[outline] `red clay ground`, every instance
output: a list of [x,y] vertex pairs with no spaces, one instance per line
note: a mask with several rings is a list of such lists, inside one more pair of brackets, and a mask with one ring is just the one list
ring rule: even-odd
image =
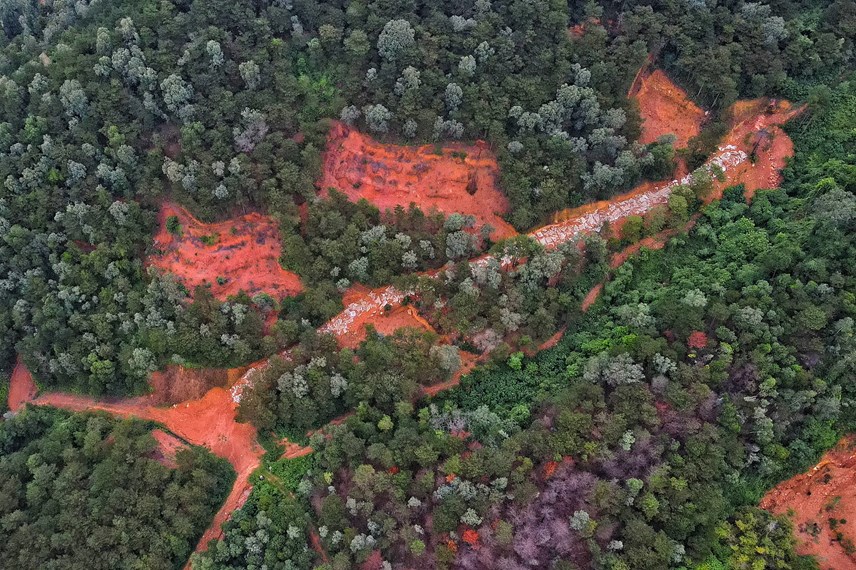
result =
[[154,458],[161,463],[169,468],[173,469],[177,467],[176,456],[178,451],[186,447],[182,441],[173,435],[159,429],[155,429],[151,433],[157,442],[158,447],[154,454]]
[[383,211],[400,205],[406,208],[413,202],[427,213],[432,207],[445,214],[458,213],[473,215],[479,225],[487,223],[496,229],[492,235],[494,240],[515,235],[515,230],[501,218],[509,209],[507,198],[497,187],[498,169],[496,158],[485,143],[480,141],[472,145],[456,144],[444,145],[439,154],[434,144],[415,147],[382,144],[340,123],[336,123],[331,129],[324,157],[323,175],[318,185],[324,194],[330,186],[336,188],[355,201],[364,198]]
[[[194,218],[184,208],[165,202],[159,215],[160,226],[154,240],[154,247],[162,253],[148,257],[147,264],[176,275],[192,293],[196,286],[209,284],[215,297],[223,299],[242,290],[251,295],[261,291],[278,298],[296,294],[302,289],[298,276],[280,267],[281,243],[276,223],[272,218],[256,213],[247,214],[224,222],[205,224]],[[182,230],[181,237],[174,236],[166,230],[166,220],[171,216],[178,217]],[[217,282],[218,277],[227,280],[222,285]]]
[[37,387],[30,372],[24,364],[19,356],[10,379],[10,387],[8,395],[8,406],[10,410],[16,411],[25,403],[31,400],[37,394]]
[[[236,404],[232,394],[221,386],[212,388],[200,398],[187,401],[170,408],[154,407],[154,403],[174,392],[164,386],[149,397],[110,403],[64,394],[46,394],[34,402],[81,411],[96,409],[122,416],[135,416],[163,423],[173,432],[190,443],[204,445],[231,462],[238,472],[238,478],[228,498],[196,549],[204,549],[210,539],[220,535],[222,522],[245,501],[250,489],[249,476],[259,464],[262,453],[252,426],[235,422]],[[735,109],[736,123],[726,142],[734,147],[724,147],[709,162],[726,166],[728,182],[716,184],[713,199],[728,184],[747,182],[747,195],[759,188],[776,186],[778,182],[776,167],[782,165],[791,147],[789,141],[776,140],[787,137],[777,126],[800,111],[783,102],[767,110],[762,101],[743,103]],[[469,166],[467,160],[429,154],[426,148],[410,149],[380,145],[353,133],[342,132],[339,137],[341,144],[325,158],[334,167],[327,170],[327,175],[339,173],[343,179],[355,173],[366,173],[370,167],[375,172],[371,182],[365,181],[359,190],[363,193],[366,182],[375,185],[368,190],[381,196],[385,190],[401,196],[413,188],[397,189],[399,184],[387,181],[421,175],[403,172],[407,165],[413,170],[419,158],[429,163],[422,175],[436,181],[448,178],[441,170],[454,167],[465,197],[469,172],[482,167],[492,178],[497,167],[493,158],[477,157],[477,164]],[[669,184],[647,184],[608,202],[592,204],[567,212],[562,222],[534,231],[531,236],[550,248],[600,227],[603,222],[618,223],[627,215],[643,213],[652,206],[662,203],[668,195]],[[421,324],[418,315],[396,314],[384,325],[384,309],[388,304],[395,313],[405,295],[391,287],[372,290],[354,290],[345,301],[346,309],[322,327],[321,331],[336,334],[344,344],[350,344],[360,337],[366,323],[377,323],[390,333],[397,326]],[[423,389],[430,396],[457,385],[461,377],[475,365],[475,360],[465,355],[465,365],[450,381]],[[198,224],[197,239],[224,224],[203,226],[179,210],[173,210],[184,215],[185,233],[193,223]],[[371,157],[394,158],[397,152],[402,160],[403,166],[384,165],[383,160],[372,162]],[[256,364],[232,388],[251,380],[252,372],[265,364]],[[368,157],[364,163],[355,158],[364,145]],[[583,305],[586,309],[597,296],[598,287],[587,298]],[[190,241],[191,250],[205,251],[205,244]],[[480,194],[486,187],[480,183],[476,196],[488,203],[491,199]],[[752,135],[756,131],[766,131],[770,134],[759,141]],[[754,151],[757,156],[756,165],[750,164],[746,156]],[[347,156],[364,166],[348,167]],[[288,454],[309,453],[292,447]],[[230,385],[240,373],[234,372],[228,379]],[[243,247],[254,241],[247,236]],[[452,211],[471,213],[456,207]]]
[[472,371],[478,363],[486,361],[489,355],[486,353],[478,355],[462,350],[460,352],[462,362],[462,366],[456,371],[450,379],[444,382],[428,386],[423,386],[422,391],[423,395],[427,397],[432,397],[446,390],[450,389],[459,385],[462,377]]
[[793,144],[789,136],[780,127],[802,112],[805,107],[795,107],[787,101],[771,101],[763,99],[736,102],[731,110],[733,121],[733,126],[726,137],[723,144],[733,145],[741,149],[750,156],[750,160],[726,172],[726,186],[742,183],[746,186],[746,199],[751,200],[757,190],[779,187],[782,180],[780,171],[794,152]]
[[[856,568],[856,555],[847,553],[843,544],[849,541],[851,547],[856,539],[856,442],[856,438],[849,436],[844,438],[831,450],[825,454],[817,465],[808,471],[783,482],[768,492],[760,502],[760,506],[775,513],[792,515],[794,530],[798,543],[797,551],[801,554],[816,555],[821,569],[843,570]],[[835,530],[831,529],[830,519],[837,521]],[[836,536],[841,532],[841,540]]]
[[[366,326],[372,324],[379,333],[390,335],[400,328],[413,327],[435,332],[433,328],[413,307],[396,305],[389,311],[385,311],[383,305],[373,306],[371,310],[354,314],[348,321],[347,326],[339,327],[331,331],[341,347],[355,349],[366,337]],[[373,294],[377,295],[382,289],[373,291],[363,285],[355,285],[348,290],[343,297],[343,302],[347,309],[338,317],[346,317],[350,315],[347,307],[368,298]]]
[[640,142],[646,144],[654,142],[662,135],[673,134],[677,137],[675,148],[685,148],[689,140],[700,132],[700,127],[706,116],[705,112],[689,99],[685,91],[673,83],[663,71],[658,69],[650,73],[644,67],[631,87],[630,94],[639,104],[640,112],[643,121]]

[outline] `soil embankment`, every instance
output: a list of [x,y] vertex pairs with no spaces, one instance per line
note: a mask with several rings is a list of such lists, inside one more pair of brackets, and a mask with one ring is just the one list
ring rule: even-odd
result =
[[[281,241],[276,222],[272,218],[256,213],[246,214],[223,222],[207,224],[196,219],[184,209],[174,204],[164,203],[159,215],[160,225],[154,240],[154,247],[157,252],[146,260],[146,264],[176,275],[191,293],[200,285],[209,285],[215,298],[224,299],[243,290],[252,295],[261,291],[277,298],[294,295],[302,291],[299,276],[282,268],[279,262],[281,254]],[[181,227],[170,232],[167,228],[168,220],[173,217]]]
[[842,439],[836,446],[822,457],[819,463],[808,471],[781,483],[768,492],[760,502],[760,506],[775,513],[791,516],[794,524],[794,533],[798,542],[797,551],[801,554],[816,556],[821,569],[847,570],[856,568],[856,472],[856,437],[851,435]]
[[637,76],[630,91],[629,95],[638,102],[642,123],[642,131],[639,141],[645,145],[654,142],[661,136],[671,134],[676,136],[675,148],[685,148],[689,140],[699,134],[706,113],[689,99],[686,92],[671,81],[667,75],[661,70],[648,71],[646,66]]
[[515,230],[502,217],[509,209],[508,200],[498,187],[498,166],[496,158],[485,143],[480,141],[472,145],[454,144],[413,147],[378,143],[371,138],[337,122],[330,131],[327,148],[324,154],[324,170],[319,184],[322,194],[333,186],[354,201],[364,198],[382,211],[400,206],[406,208],[413,202],[427,214],[432,208],[445,214],[458,213],[475,216],[478,225],[489,224],[495,229],[491,237],[495,240],[515,235]]
[[153,458],[171,469],[177,468],[176,453],[187,446],[182,441],[173,435],[160,429],[154,429],[151,433],[158,445]]
[[10,386],[8,396],[8,408],[12,411],[17,411],[27,402],[32,400],[35,396],[37,392],[37,387],[31,374],[20,357],[18,357],[10,381]]

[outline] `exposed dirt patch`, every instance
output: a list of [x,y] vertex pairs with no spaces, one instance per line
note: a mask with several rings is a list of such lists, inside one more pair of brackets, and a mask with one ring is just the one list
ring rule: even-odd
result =
[[581,310],[585,312],[595,303],[601,293],[603,289],[603,283],[599,283],[592,288],[586,295],[583,300],[581,304]]
[[748,154],[749,160],[726,172],[726,186],[742,183],[746,186],[746,199],[751,200],[757,190],[775,188],[782,184],[781,169],[785,167],[787,159],[793,156],[794,148],[791,139],[780,127],[803,111],[804,107],[796,107],[787,101],[772,101],[765,99],[736,102],[731,111],[734,123],[725,140],[725,144],[734,145]]
[[686,92],[671,81],[663,71],[658,69],[650,72],[643,68],[631,87],[630,96],[638,101],[643,122],[640,142],[647,144],[654,142],[662,135],[673,134],[677,137],[675,148],[682,148],[687,146],[689,140],[700,132],[701,125],[706,116],[705,112],[689,99]]
[[210,389],[214,387],[224,387],[228,385],[229,370],[223,369],[190,369],[179,366],[170,366],[162,371],[155,371],[150,378],[150,384],[153,390],[152,404],[175,404],[181,402],[200,398]]
[[[480,221],[495,221],[508,205],[494,184],[497,163],[485,148],[482,156],[453,157],[448,147],[441,156],[433,154],[432,146],[415,149],[379,144],[359,134],[340,129],[325,157],[326,167],[322,187],[352,180],[343,191],[358,199],[368,192],[380,207],[407,206],[412,201],[426,208],[437,203],[448,206],[447,212],[481,214]],[[219,383],[222,379],[188,376],[188,371],[164,373],[151,396],[129,400],[109,402],[54,392],[35,399],[35,403],[79,411],[103,410],[118,416],[134,416],[159,422],[188,442],[205,446],[230,461],[239,474],[232,491],[197,547],[204,550],[209,540],[222,535],[221,524],[245,502],[250,490],[249,476],[258,466],[263,452],[252,426],[235,422],[240,390],[265,363],[258,363],[245,370],[227,372],[226,383],[233,388],[212,387],[200,397],[166,408],[153,405],[204,389],[208,382]],[[214,290],[223,296],[230,287],[251,291],[266,290],[258,284],[264,276],[281,285],[274,290],[285,291],[283,281],[274,279],[258,263],[258,255],[269,255],[275,266],[270,271],[287,273],[278,266],[279,238],[263,229],[260,241],[256,233],[265,218],[256,214],[239,218],[244,225],[232,235],[231,229],[237,222],[203,225],[175,206],[164,206],[159,237],[167,254],[150,260],[152,264],[171,269],[187,280],[205,281],[224,268],[234,280]],[[718,152],[707,162],[725,169],[727,180],[717,185],[710,199],[720,196],[724,186],[747,181],[747,196],[756,189],[778,185],[777,170],[788,155],[789,141],[778,126],[800,111],[783,102],[767,107],[766,102],[749,102],[735,111],[735,126]],[[673,186],[687,180],[678,180],[668,183],[648,183],[610,201],[596,203],[564,212],[557,222],[529,234],[549,249],[601,228],[604,223],[619,224],[629,214],[644,214],[652,207],[666,202]],[[401,306],[406,295],[392,286],[378,289],[354,288],[345,296],[346,309],[319,329],[336,335],[345,346],[358,343],[368,322],[387,334],[402,326],[427,326],[423,319]],[[449,381],[422,389],[429,397],[458,385],[462,376],[487,357],[462,352],[463,366]],[[209,247],[201,238],[220,231],[235,238],[235,248],[206,253],[206,248],[218,249],[219,241]],[[164,230],[168,215],[178,215],[186,234],[179,240]],[[603,286],[596,287],[586,296],[583,311],[592,304]],[[753,139],[753,132],[769,131],[769,144]],[[307,448],[291,447],[285,451],[293,456],[310,452]],[[666,241],[655,238],[644,246],[656,248]],[[475,178],[477,191],[471,196],[466,189]],[[439,191],[448,186],[456,187],[449,194]],[[233,262],[235,250],[243,252],[242,257]],[[490,186],[481,183],[482,177],[491,180]],[[419,201],[407,196],[424,194]],[[187,387],[175,387],[186,379]],[[300,288],[294,275],[295,290]],[[758,158],[752,165],[750,155]]]
[[155,450],[153,458],[164,465],[172,469],[177,468],[176,455],[178,451],[186,447],[182,441],[173,435],[159,429],[156,429],[151,432],[158,444],[158,448]]
[[488,357],[488,353],[478,355],[465,351],[461,350],[460,353],[462,364],[460,368],[456,371],[450,379],[444,382],[428,386],[423,386],[422,391],[423,395],[427,397],[432,397],[446,390],[450,389],[459,385],[461,379],[464,375],[468,374],[475,368],[477,364],[486,361]]
[[314,451],[311,447],[305,447],[290,441],[286,438],[279,443],[285,447],[285,449],[280,459],[294,459],[308,455]]
[[445,214],[458,213],[473,215],[479,225],[487,223],[494,227],[493,240],[515,235],[513,227],[501,218],[510,208],[507,199],[497,186],[498,168],[496,158],[485,143],[479,141],[473,145],[453,144],[441,146],[427,145],[416,147],[382,144],[340,123],[336,123],[331,129],[324,157],[324,170],[319,186],[323,194],[331,187],[336,188],[355,201],[364,198],[383,211],[400,205],[406,208],[413,202],[427,213],[433,208]]
[[366,326],[370,324],[380,333],[384,335],[391,335],[397,330],[403,328],[416,328],[435,332],[433,327],[411,306],[398,306],[388,311],[380,307],[375,311],[359,315],[354,319],[353,324],[343,332],[334,334],[341,347],[355,349],[366,337]]
[[549,338],[538,346],[536,352],[538,352],[552,348],[556,346],[561,340],[566,330],[565,328],[562,328]]
[[793,514],[794,532],[798,542],[798,553],[816,555],[821,569],[843,570],[856,568],[856,555],[848,552],[856,540],[856,495],[853,490],[856,486],[856,439],[852,435],[842,439],[836,446],[822,457],[819,463],[808,471],[781,483],[768,492],[760,502],[761,507],[778,514]]
[[19,356],[11,377],[7,403],[10,410],[16,411],[27,402],[31,400],[37,394],[37,387],[33,378],[30,372]]
[[[205,224],[194,218],[184,209],[174,204],[165,203],[159,215],[160,226],[153,245],[161,253],[148,257],[147,264],[176,275],[191,292],[199,285],[210,285],[212,292],[217,298],[224,299],[243,290],[250,294],[264,292],[278,298],[296,294],[302,290],[299,276],[280,267],[281,243],[276,223],[272,218],[256,213],[252,213],[219,223]],[[180,236],[167,231],[167,220],[174,215],[181,227]]]

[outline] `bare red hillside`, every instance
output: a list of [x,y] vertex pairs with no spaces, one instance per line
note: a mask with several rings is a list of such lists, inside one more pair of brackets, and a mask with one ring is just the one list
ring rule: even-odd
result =
[[700,132],[701,125],[706,115],[704,111],[689,99],[685,91],[673,83],[663,71],[658,69],[651,72],[642,69],[631,87],[630,95],[639,103],[640,113],[643,120],[640,142],[647,144],[654,142],[661,136],[673,133],[677,138],[675,148],[685,148],[689,140]]
[[815,555],[821,569],[847,570],[856,568],[856,551],[853,546],[856,539],[856,495],[853,491],[856,486],[856,437],[847,436],[822,457],[819,463],[806,472],[781,483],[768,492],[760,502],[760,506],[775,513],[792,516],[794,531],[798,544],[797,550],[800,554]]
[[8,396],[8,408],[13,411],[17,411],[25,403],[31,400],[37,394],[37,388],[34,380],[30,372],[19,356],[10,379],[10,386]]
[[[256,213],[247,214],[223,222],[207,224],[196,219],[184,209],[174,204],[164,203],[160,213],[160,226],[154,240],[154,247],[160,252],[147,258],[147,264],[176,275],[192,293],[196,286],[209,284],[215,297],[223,299],[242,290],[252,295],[261,291],[278,298],[296,294],[302,289],[298,275],[281,268],[280,261],[281,243],[276,222],[272,218]],[[182,228],[179,235],[174,235],[165,228],[170,216],[176,216]]]
[[323,174],[319,184],[322,194],[332,187],[338,189],[354,201],[364,198],[383,211],[400,205],[406,208],[413,202],[426,213],[433,208],[445,214],[457,213],[473,215],[479,225],[487,223],[495,228],[494,240],[515,235],[514,229],[501,218],[510,208],[507,199],[497,186],[498,168],[496,158],[483,141],[472,145],[458,144],[440,146],[428,145],[416,147],[383,144],[340,123],[336,123],[331,129],[325,154]]

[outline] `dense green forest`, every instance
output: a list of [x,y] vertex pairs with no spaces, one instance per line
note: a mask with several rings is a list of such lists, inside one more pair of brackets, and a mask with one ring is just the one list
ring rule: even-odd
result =
[[0,425],[0,565],[4,568],[37,569],[173,569],[182,567],[227,492],[234,473],[228,463],[195,446],[178,450],[175,469],[162,465],[155,457],[157,443],[150,433],[153,426],[148,422],[112,419],[102,414],[72,414],[49,408],[29,408]]
[[[815,568],[814,561],[796,555],[789,521],[754,508],[764,489],[808,465],[854,425],[856,281],[856,76],[856,3],[851,0],[573,0],[375,1],[9,0],[0,4],[0,395],[4,408],[9,374],[19,354],[42,386],[110,397],[144,393],[149,375],[169,362],[193,366],[236,367],[290,348],[257,376],[241,402],[239,418],[270,434],[309,441],[315,453],[298,460],[268,460],[250,496],[208,551],[192,558],[196,569],[578,568],[625,569]],[[334,192],[317,198],[322,153],[332,121],[341,121],[384,141],[402,144],[484,139],[499,158],[501,188],[512,204],[507,220],[519,230],[533,228],[559,209],[613,196],[642,180],[668,178],[676,165],[671,139],[640,145],[640,113],[626,91],[646,60],[666,70],[711,115],[682,157],[694,168],[717,147],[729,105],[740,97],[786,97],[810,106],[788,129],[797,147],[781,188],[758,193],[749,205],[738,185],[712,206],[701,204],[713,180],[703,175],[673,191],[677,199],[612,235],[607,231],[548,252],[525,236],[494,244],[470,217],[402,208],[387,213]],[[28,407],[0,423],[0,566],[20,568],[169,568],[182,566],[234,477],[227,465],[199,448],[182,451],[173,470],[152,459],[151,424]],[[283,235],[283,265],[301,275],[305,293],[282,301],[242,293],[224,302],[145,266],[162,201],[175,200],[206,221],[258,209],[275,217]],[[314,329],[342,308],[341,293],[354,283],[398,286],[437,332],[372,333],[353,351]],[[609,253],[665,227],[682,228],[694,211],[701,215],[692,231],[609,272]],[[463,351],[485,360],[453,390],[426,400],[422,388],[448,379],[462,366]],[[585,293],[611,273],[598,304],[584,314],[579,307]],[[563,326],[567,330],[559,345],[536,354],[536,347]],[[466,260],[488,250],[495,258],[472,268]],[[272,310],[280,317],[269,329],[263,324]]]

